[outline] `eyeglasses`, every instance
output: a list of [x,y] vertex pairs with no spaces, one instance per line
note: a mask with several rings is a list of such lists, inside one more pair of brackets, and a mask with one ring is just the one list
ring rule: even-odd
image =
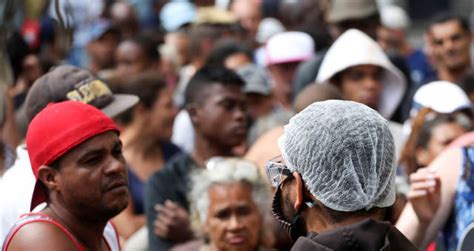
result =
[[292,173],[290,169],[283,163],[283,160],[280,155],[269,160],[266,164],[266,169],[267,177],[269,180],[272,186],[276,188],[288,177],[292,175]]

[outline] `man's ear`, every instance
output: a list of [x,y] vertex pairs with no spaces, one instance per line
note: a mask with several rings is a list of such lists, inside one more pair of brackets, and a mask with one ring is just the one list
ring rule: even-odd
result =
[[294,204],[294,209],[298,212],[300,208],[304,202],[304,186],[303,181],[300,174],[297,172],[293,172],[292,174],[295,179],[296,185],[296,198]]
[[58,170],[55,169],[49,166],[43,165],[39,167],[38,172],[38,180],[40,180],[50,191],[52,190],[56,190],[58,185],[58,180],[57,178]]

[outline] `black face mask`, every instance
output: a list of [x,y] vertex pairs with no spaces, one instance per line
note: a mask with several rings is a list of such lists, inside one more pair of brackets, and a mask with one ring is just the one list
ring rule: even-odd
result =
[[272,213],[273,215],[290,237],[292,241],[296,241],[300,236],[306,236],[307,233],[306,226],[303,220],[300,215],[301,210],[294,215],[292,222],[287,221],[283,212],[281,208],[281,195],[282,191],[279,185],[274,194],[272,204]]

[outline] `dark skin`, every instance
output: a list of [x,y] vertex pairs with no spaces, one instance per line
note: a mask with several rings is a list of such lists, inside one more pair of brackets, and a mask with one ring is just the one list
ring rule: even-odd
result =
[[[324,208],[325,206],[314,197],[307,189],[301,176],[298,172],[293,172],[291,178],[284,181],[281,186],[282,192],[282,208],[284,213],[291,215],[286,215],[287,219],[291,219],[291,216],[300,211],[305,223],[307,231],[310,232],[320,233],[330,231],[343,226],[350,225],[365,219],[370,218],[378,220],[383,220],[383,210],[376,210],[369,214],[360,215],[354,214],[354,216],[337,223],[331,220],[331,217]],[[308,198],[316,202],[315,206],[311,208],[305,207],[305,198]]]
[[[128,185],[124,159],[121,151],[122,146],[117,133],[109,131],[98,135],[77,146],[62,156],[60,161],[58,169],[44,165],[39,168],[38,178],[45,186],[49,194],[48,205],[42,212],[60,223],[67,228],[78,242],[88,250],[108,250],[107,244],[103,238],[103,231],[108,221],[126,207],[128,202]],[[75,250],[74,242],[57,227],[49,223],[35,222],[22,227],[13,237],[8,250]]]
[[132,41],[123,41],[118,47],[116,51],[116,59],[117,63],[116,68],[117,72],[122,76],[126,76],[148,71],[157,70],[159,65],[159,61],[155,62],[148,57],[140,46]]
[[[246,108],[245,97],[240,87],[236,86],[225,86],[217,83],[209,86],[203,91],[201,101],[189,105],[187,109],[191,118],[195,131],[195,149],[191,156],[198,166],[204,166],[206,160],[214,156],[233,156],[232,151],[234,147],[242,143],[245,139],[247,131],[246,128]],[[164,205],[155,205],[158,216],[154,223],[155,227],[155,234],[160,237],[168,239],[174,242],[180,242],[191,239],[192,235],[190,228],[188,212],[177,204],[171,201],[166,201]]]

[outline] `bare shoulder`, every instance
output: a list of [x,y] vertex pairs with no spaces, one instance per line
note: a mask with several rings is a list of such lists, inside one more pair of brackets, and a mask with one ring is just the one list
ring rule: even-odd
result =
[[446,182],[442,185],[451,185],[456,184],[460,174],[463,159],[462,152],[460,148],[451,148],[444,151],[430,164],[430,168],[436,171],[440,176],[442,181]]
[[66,250],[77,250],[73,242],[67,235],[64,231],[57,226],[51,223],[45,222],[33,222],[22,226],[14,235],[10,242],[9,246],[7,250],[49,250],[53,251]]

